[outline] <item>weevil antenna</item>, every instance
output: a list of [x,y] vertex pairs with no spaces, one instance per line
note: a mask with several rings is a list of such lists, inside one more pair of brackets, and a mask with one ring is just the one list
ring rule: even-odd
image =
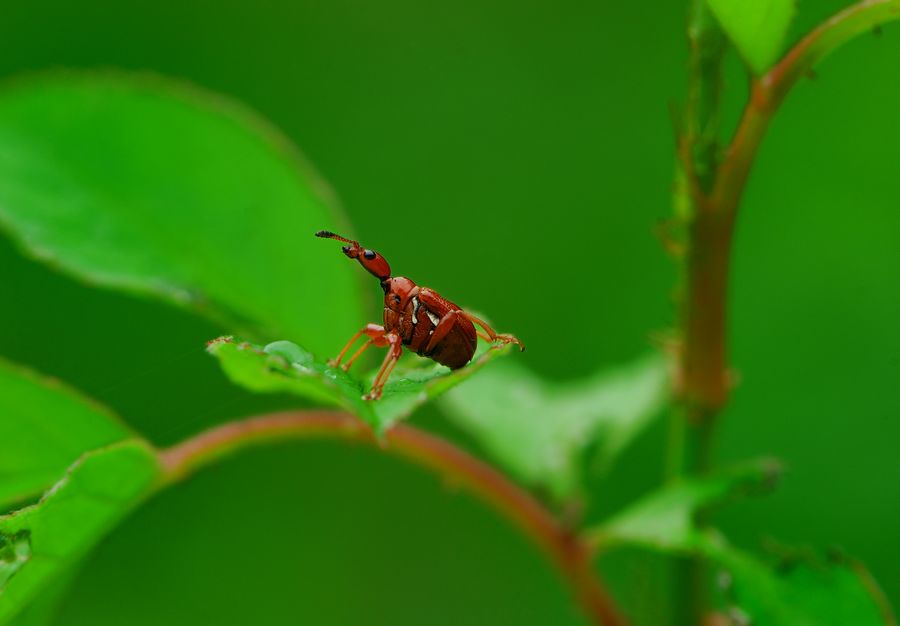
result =
[[343,246],[342,250],[347,257],[355,259],[370,273],[381,281],[384,281],[390,278],[391,272],[390,267],[386,260],[378,253],[370,249],[365,249],[361,247],[357,241],[351,240],[326,230],[321,230],[315,233],[315,237],[334,239],[344,242],[348,245]]
[[326,238],[338,240],[350,244],[359,244],[354,241],[327,230],[321,230],[317,232],[316,231],[315,236],[321,238]]

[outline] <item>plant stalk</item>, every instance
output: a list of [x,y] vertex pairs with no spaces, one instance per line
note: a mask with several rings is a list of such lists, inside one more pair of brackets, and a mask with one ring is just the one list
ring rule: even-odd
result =
[[197,435],[159,453],[165,485],[180,481],[222,457],[261,443],[296,438],[334,438],[370,445],[409,460],[444,477],[455,485],[464,487],[513,523],[548,554],[564,576],[588,617],[598,626],[627,626],[627,621],[621,614],[593,566],[593,551],[586,541],[565,526],[533,496],[492,467],[450,443],[433,435],[403,424],[394,426],[380,441],[361,420],[347,413],[322,411],[297,411],[263,415],[220,425]]
[[[793,86],[827,55],[856,36],[889,21],[900,19],[900,0],[864,0],[831,17],[802,39],[765,75],[752,79],[750,93],[735,134],[720,158],[718,147],[722,78],[723,35],[702,0],[692,0],[688,31],[691,54],[687,107],[683,134],[679,141],[679,157],[688,197],[675,199],[688,207],[688,244],[684,267],[685,292],[682,299],[679,395],[670,438],[669,477],[708,473],[712,467],[712,451],[716,418],[729,399],[730,379],[727,352],[727,295],[732,239],[739,206],[758,150],[771,120]],[[687,606],[679,622],[696,626],[703,622],[707,579],[704,562],[698,556],[682,569],[677,583]]]

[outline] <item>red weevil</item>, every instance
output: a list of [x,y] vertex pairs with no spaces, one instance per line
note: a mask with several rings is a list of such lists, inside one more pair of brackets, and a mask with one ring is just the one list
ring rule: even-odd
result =
[[[369,324],[355,334],[330,364],[348,370],[355,360],[371,345],[389,348],[369,393],[362,397],[366,400],[377,400],[381,396],[384,385],[402,352],[403,344],[420,356],[429,358],[454,370],[464,366],[473,358],[478,337],[490,342],[515,343],[524,351],[523,343],[513,335],[496,333],[487,323],[446,299],[430,288],[417,286],[411,279],[404,277],[392,277],[389,263],[377,252],[360,246],[357,241],[350,240],[329,231],[322,230],[314,234],[318,237],[334,239],[347,243],[341,249],[347,257],[358,260],[365,269],[379,280],[385,295],[384,302],[383,325]],[[347,352],[363,334],[369,338],[345,363],[340,364]]]

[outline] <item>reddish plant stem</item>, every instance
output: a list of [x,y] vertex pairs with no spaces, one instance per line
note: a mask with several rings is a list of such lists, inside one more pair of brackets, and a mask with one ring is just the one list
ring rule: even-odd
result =
[[900,19],[900,0],[865,0],[847,8],[824,22],[802,39],[766,74],[752,80],[749,98],[736,131],[712,177],[711,189],[695,180],[689,186],[696,212],[690,227],[691,240],[687,275],[688,289],[683,322],[684,342],[682,357],[683,395],[689,414],[695,421],[702,422],[716,414],[727,401],[729,389],[726,342],[726,312],[727,282],[732,234],[738,209],[752,166],[770,122],[792,87],[812,69],[814,65],[835,49],[858,35],[885,22]]
[[370,445],[412,461],[469,490],[512,522],[547,552],[567,580],[583,609],[595,624],[603,626],[626,626],[627,622],[620,613],[592,565],[592,551],[587,542],[567,528],[534,497],[489,465],[448,442],[428,433],[402,424],[394,427],[379,441],[362,421],[346,413],[321,411],[306,411],[269,414],[219,425],[159,453],[168,484],[180,480],[223,456],[263,442],[283,440],[287,438],[336,438]]
[[[727,349],[727,295],[732,238],[738,210],[756,156],[770,122],[792,87],[829,53],[852,38],[884,22],[900,19],[900,0],[864,0],[831,17],[798,42],[768,73],[751,81],[750,95],[737,128],[720,161],[715,153],[716,135],[703,129],[718,129],[719,89],[721,85],[721,48],[715,46],[718,28],[704,12],[705,3],[695,0],[688,30],[692,53],[690,93],[685,136],[680,142],[679,154],[687,181],[693,213],[689,225],[689,239],[685,267],[686,290],[681,317],[682,345],[680,357],[679,414],[675,416],[674,472],[706,473],[712,465],[712,447],[715,418],[728,401],[730,384]],[[685,623],[700,624],[706,607],[706,574],[703,560],[697,557],[680,572],[687,605],[683,619]],[[708,94],[698,106],[696,94]]]

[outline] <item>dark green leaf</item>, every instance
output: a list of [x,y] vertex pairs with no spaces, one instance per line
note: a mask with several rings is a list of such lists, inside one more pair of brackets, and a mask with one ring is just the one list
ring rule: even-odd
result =
[[0,625],[9,623],[45,590],[52,590],[55,583],[70,572],[73,565],[135,505],[153,489],[161,475],[155,451],[140,440],[128,440],[85,455],[71,467],[68,473],[36,504],[0,518]]
[[0,509],[27,498],[38,494],[55,482],[82,453],[130,437],[131,433],[110,411],[56,381],[40,377],[26,370],[0,360]]
[[276,130],[236,103],[180,83],[151,76],[116,73],[80,74],[56,73],[19,80],[0,93],[0,224],[32,255],[90,283],[165,298],[260,336],[295,338],[319,350],[332,350],[361,324],[357,270],[336,248],[313,238],[315,230],[340,226],[332,195],[300,155]]
[[779,58],[789,26],[795,11],[794,0],[707,0],[708,5],[740,54],[756,74],[763,74]]
[[316,402],[342,407],[357,415],[381,433],[397,420],[407,417],[417,407],[470,377],[487,363],[499,356],[507,353],[513,348],[481,345],[472,362],[463,368],[452,372],[444,366],[415,357],[415,366],[409,367],[410,360],[400,361],[384,388],[382,399],[373,402],[362,400],[362,396],[368,391],[374,378],[374,372],[361,380],[339,368],[334,368],[314,358],[311,353],[290,342],[281,341],[270,344],[264,348],[236,341],[226,337],[210,342],[209,352],[218,358],[225,372],[233,382],[257,392],[285,392],[308,398]]
[[519,363],[507,361],[491,368],[465,386],[446,395],[442,402],[452,420],[472,435],[503,465],[528,484],[542,486],[559,498],[572,494],[579,487],[581,462],[587,448],[596,447],[600,466],[608,467],[617,456],[660,412],[668,396],[669,381],[664,360],[654,355],[613,371],[603,371],[585,380],[573,383],[553,384],[541,379]]

